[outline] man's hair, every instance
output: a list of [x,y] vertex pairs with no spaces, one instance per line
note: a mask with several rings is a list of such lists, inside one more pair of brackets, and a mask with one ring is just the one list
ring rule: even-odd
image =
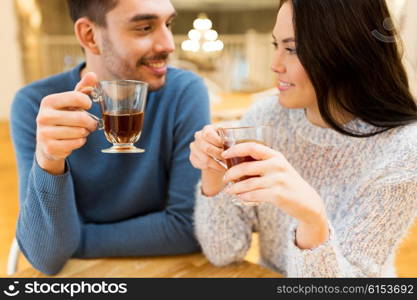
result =
[[67,3],[71,19],[74,23],[80,18],[85,17],[100,26],[106,27],[106,20],[105,15],[114,8],[115,8],[118,3],[118,0],[67,0]]

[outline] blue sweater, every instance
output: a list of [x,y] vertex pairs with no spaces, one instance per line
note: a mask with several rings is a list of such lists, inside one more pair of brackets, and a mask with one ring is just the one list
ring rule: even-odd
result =
[[[40,271],[49,274],[56,274],[70,257],[84,258],[122,256],[166,255],[194,252],[199,249],[193,233],[192,215],[194,206],[194,190],[201,174],[189,163],[189,145],[192,141],[194,133],[209,123],[209,107],[207,90],[201,79],[192,73],[172,68],[168,70],[166,85],[161,89],[148,94],[143,131],[137,145],[147,151],[141,154],[105,154],[100,151],[110,146],[102,131],[93,132],[83,147],[75,151],[66,159],[66,174],[54,176],[41,169],[34,158],[36,139],[36,118],[42,98],[50,94],[73,90],[80,78],[82,64],[72,70],[31,84],[21,89],[16,95],[12,106],[11,119],[11,128],[18,164],[20,209],[16,234],[20,248],[31,264]],[[100,116],[99,106],[94,103],[89,112]]]

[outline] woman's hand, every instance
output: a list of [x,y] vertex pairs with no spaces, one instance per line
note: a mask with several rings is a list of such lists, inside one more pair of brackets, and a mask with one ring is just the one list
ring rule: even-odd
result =
[[223,147],[222,140],[217,131],[217,128],[213,125],[207,125],[202,130],[195,133],[195,140],[190,145],[190,163],[196,168],[202,170],[202,192],[207,196],[213,196],[219,193],[224,187],[223,177],[226,170],[224,166],[221,165],[224,161],[221,155],[223,151]]
[[223,151],[222,139],[217,132],[217,128],[213,125],[207,125],[200,131],[196,132],[194,136],[195,140],[190,144],[190,160],[193,166],[198,169],[205,171],[209,171],[223,174],[225,172],[225,168],[217,161],[224,161],[221,155]]
[[302,178],[281,153],[263,145],[255,143],[244,143],[233,146],[222,154],[224,159],[236,157],[241,157],[250,156],[258,161],[243,163],[235,166],[228,170],[225,175],[225,182],[231,182],[236,181],[245,176],[257,176],[235,183],[225,191],[228,193],[237,195],[239,199],[245,202],[270,202],[279,208],[285,213],[295,218],[299,221],[299,225],[297,229],[297,245],[301,248],[314,248],[328,239],[328,227],[324,204],[317,192]]

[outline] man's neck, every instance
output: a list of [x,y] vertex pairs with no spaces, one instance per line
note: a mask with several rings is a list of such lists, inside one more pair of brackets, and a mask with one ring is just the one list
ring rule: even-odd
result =
[[94,72],[96,75],[99,81],[102,80],[110,80],[119,79],[117,78],[111,74],[110,74],[104,69],[98,66],[91,62],[90,63],[86,62],[85,66],[80,70],[80,78],[83,78],[84,75],[89,72]]
[[80,71],[80,78],[83,78],[84,76],[88,71],[87,65],[85,65]]

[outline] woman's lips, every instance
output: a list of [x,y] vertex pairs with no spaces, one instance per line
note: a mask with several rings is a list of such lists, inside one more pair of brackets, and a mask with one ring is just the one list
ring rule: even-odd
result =
[[296,85],[283,81],[280,80],[278,83],[278,89],[282,92],[286,91],[291,88],[295,86]]

